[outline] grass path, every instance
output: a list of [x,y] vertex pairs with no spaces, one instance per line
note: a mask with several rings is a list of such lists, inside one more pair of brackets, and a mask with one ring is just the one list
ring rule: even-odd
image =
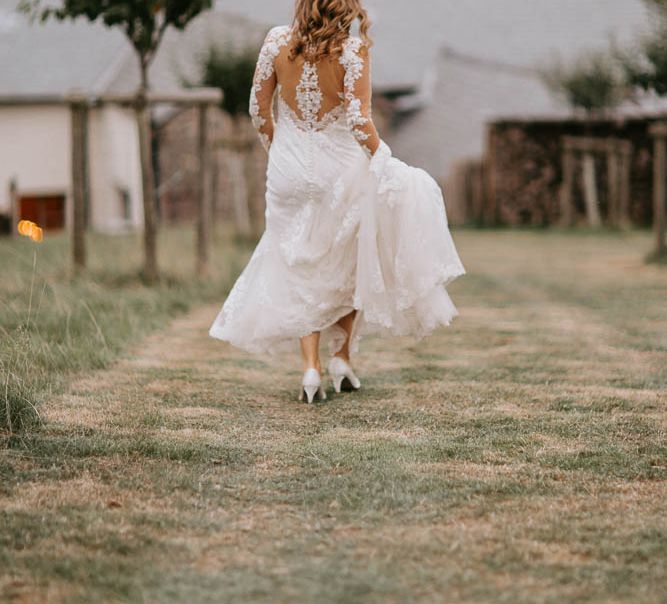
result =
[[453,328],[440,331],[420,345],[407,340],[365,342],[357,365],[365,387],[360,393],[337,396],[324,405],[308,406],[295,401],[300,373],[296,355],[272,360],[252,358],[205,336],[218,307],[201,307],[147,338],[110,369],[80,376],[43,410],[47,425],[27,442],[0,455],[0,600],[11,602],[512,602],[661,603],[667,590],[667,448],[666,444],[667,324],[665,271],[641,264],[645,235],[587,237],[552,234],[463,232],[456,237],[469,274],[451,289],[462,314]]

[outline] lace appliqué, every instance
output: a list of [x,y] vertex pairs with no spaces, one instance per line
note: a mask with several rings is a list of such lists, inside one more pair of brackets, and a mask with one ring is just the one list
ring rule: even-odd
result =
[[322,104],[322,93],[320,89],[317,68],[309,62],[305,62],[303,66],[301,77],[299,83],[296,88],[296,97],[297,105],[303,120],[309,129],[314,129],[318,122],[317,118]]
[[354,37],[350,37],[345,45],[339,61],[345,69],[344,83],[345,95],[345,100],[347,104],[347,117],[348,125],[356,139],[361,143],[367,141],[369,137],[367,133],[359,129],[369,123],[369,118],[365,117],[361,110],[361,100],[355,97],[354,92],[355,84],[362,76],[364,65],[363,60],[359,53],[362,43],[361,39]]
[[[284,99],[281,94],[281,88],[279,84],[278,89],[278,106],[280,119],[287,119],[300,129],[306,131],[322,131],[342,118],[345,118],[345,112],[343,104],[338,105],[324,115],[321,119],[307,122],[298,115],[289,105]],[[303,109],[299,108],[300,112]]]
[[250,96],[249,112],[254,126],[258,133],[263,146],[268,150],[271,142],[267,134],[261,131],[265,125],[267,120],[260,115],[258,95],[265,81],[271,78],[275,72],[274,62],[282,47],[288,43],[289,39],[289,27],[285,26],[280,26],[272,29],[267,35],[259,56],[256,69]]

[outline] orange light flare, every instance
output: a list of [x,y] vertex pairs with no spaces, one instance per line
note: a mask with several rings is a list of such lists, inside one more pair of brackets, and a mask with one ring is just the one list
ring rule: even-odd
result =
[[43,229],[36,224],[31,221],[27,220],[20,220],[17,226],[17,229],[20,235],[28,237],[35,242],[39,243],[43,241]]
[[31,232],[30,236],[32,240],[33,241],[39,243],[43,242],[43,229],[36,225],[34,225]]

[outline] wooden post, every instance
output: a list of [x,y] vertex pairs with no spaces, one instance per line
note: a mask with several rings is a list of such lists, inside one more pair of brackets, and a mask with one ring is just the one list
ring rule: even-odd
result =
[[209,104],[201,103],[198,109],[198,130],[199,134],[198,147],[199,171],[197,249],[197,272],[200,277],[207,277],[209,270],[209,256],[212,198],[211,157],[211,148],[208,130],[208,120]]
[[654,190],[654,211],[653,224],[655,241],[654,256],[659,257],[664,256],[667,251],[667,244],[665,232],[666,225],[667,185],[667,123],[653,125],[650,131],[654,138],[654,182],[653,186]]
[[632,145],[629,141],[624,141],[620,147],[620,165],[619,176],[620,180],[619,187],[618,220],[618,226],[623,229],[629,228],[631,224],[630,215],[631,176],[632,166]]
[[564,227],[568,227],[572,226],[574,218],[572,195],[574,185],[575,163],[575,159],[574,152],[565,146],[562,156],[562,162],[563,180],[560,193],[560,225]]
[[599,228],[601,225],[601,221],[598,198],[597,189],[595,165],[595,159],[592,153],[586,151],[583,156],[583,165],[584,197],[589,225],[593,228]]
[[252,227],[249,206],[248,189],[245,177],[243,151],[242,145],[243,135],[243,128],[240,118],[236,117],[232,121],[233,134],[229,157],[230,161],[231,183],[231,190],[237,234],[243,238],[248,239],[252,237]]
[[86,180],[87,169],[86,127],[88,112],[86,99],[82,97],[72,96],[70,101],[71,119],[71,178],[73,211],[72,216],[72,242],[73,260],[75,272],[79,272],[85,269],[86,263],[85,230],[86,224],[86,193],[87,189]]
[[610,139],[608,148],[606,153],[607,165],[608,199],[608,214],[607,218],[609,226],[616,227],[620,227],[620,201],[619,170],[619,151],[613,139]]
[[212,237],[215,238],[216,234],[216,229],[219,221],[221,205],[219,197],[220,193],[220,155],[216,146],[212,143],[211,153],[212,169],[211,182],[211,229]]
[[18,186],[16,178],[12,178],[9,184],[10,217],[11,222],[10,227],[12,236],[16,239],[19,235],[17,227],[19,219],[19,211]]
[[484,176],[485,191],[483,209],[481,217],[484,226],[496,226],[499,221],[499,205],[497,195],[497,184],[496,180],[497,174],[497,148],[496,148],[498,136],[496,129],[492,124],[487,129],[487,170]]

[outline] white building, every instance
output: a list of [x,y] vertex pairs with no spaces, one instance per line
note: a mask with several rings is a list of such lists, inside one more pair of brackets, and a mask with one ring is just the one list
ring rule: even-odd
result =
[[[0,0],[0,218],[12,213],[10,189],[16,186],[16,209],[19,218],[27,218],[54,229],[67,227],[71,220],[71,118],[67,98],[75,90],[94,100],[106,94],[132,93],[139,82],[137,62],[134,52],[122,33],[80,19],[75,23],[50,22],[30,24],[24,16],[16,12],[17,0]],[[90,109],[88,125],[88,223],[94,230],[112,233],[142,225],[142,191],[137,129],[132,109],[104,103]],[[196,77],[198,55],[212,41],[226,40],[231,44],[258,43],[264,32],[263,25],[251,25],[244,18],[207,14],[195,20],[185,32],[169,31],[150,71],[151,88],[160,93],[182,92],[185,78],[191,81]]]

